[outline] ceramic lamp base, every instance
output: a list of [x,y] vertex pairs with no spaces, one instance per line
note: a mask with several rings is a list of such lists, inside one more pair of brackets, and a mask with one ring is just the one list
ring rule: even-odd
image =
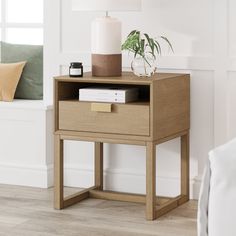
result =
[[92,54],[92,74],[93,76],[106,77],[112,77],[121,76],[122,72],[122,55],[120,54],[107,55],[99,54]]

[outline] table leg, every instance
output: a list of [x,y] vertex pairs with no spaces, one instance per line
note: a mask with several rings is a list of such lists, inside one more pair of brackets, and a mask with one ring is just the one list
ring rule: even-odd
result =
[[151,142],[147,142],[146,151],[146,219],[148,220],[152,220],[156,219],[156,147],[155,143]]
[[95,178],[94,183],[95,181],[95,187],[96,185],[97,189],[102,190],[103,188],[103,143],[99,142],[95,142],[95,174]]
[[63,177],[64,173],[63,168],[64,170],[63,149],[63,140],[60,139],[60,135],[55,135],[54,142],[54,150],[55,154],[54,159],[54,208],[57,209],[61,209],[63,208],[64,196],[64,184]]
[[181,136],[181,194],[186,196],[186,200],[189,200],[189,133],[188,133],[185,135]]

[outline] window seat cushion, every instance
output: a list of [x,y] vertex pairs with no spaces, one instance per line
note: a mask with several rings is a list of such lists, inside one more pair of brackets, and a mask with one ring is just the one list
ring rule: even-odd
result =
[[14,99],[13,102],[1,102],[0,100],[0,109],[19,109],[40,110],[45,110],[52,109],[52,106],[50,105],[46,105],[43,100],[30,100],[18,99]]

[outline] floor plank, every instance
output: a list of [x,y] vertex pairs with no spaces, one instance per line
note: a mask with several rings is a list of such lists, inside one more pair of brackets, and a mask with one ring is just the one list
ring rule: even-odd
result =
[[[191,201],[183,205],[155,221],[145,221],[145,210],[144,205],[139,204],[101,200],[99,199],[89,199],[63,210],[59,211],[53,209],[53,189],[42,189],[16,186],[0,185],[0,236],[29,236],[94,236],[154,236],[196,236],[196,223],[197,201]],[[67,194],[75,190],[67,188],[66,190]]]

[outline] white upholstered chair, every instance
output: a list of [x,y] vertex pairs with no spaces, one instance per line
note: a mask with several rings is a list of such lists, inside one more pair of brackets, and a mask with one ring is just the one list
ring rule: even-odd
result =
[[213,150],[209,154],[209,158],[207,166],[205,170],[200,193],[198,213],[198,236],[236,236],[236,139],[235,139]]

